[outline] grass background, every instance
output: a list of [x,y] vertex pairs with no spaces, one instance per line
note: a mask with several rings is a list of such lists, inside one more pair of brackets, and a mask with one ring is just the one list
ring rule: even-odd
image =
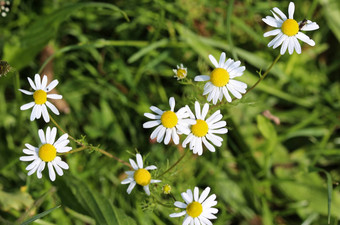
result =
[[[280,51],[265,47],[271,38],[263,38],[263,33],[271,29],[260,20],[269,14],[274,6],[287,13],[289,1],[208,1],[123,0],[94,2],[70,0],[66,1],[16,1],[11,1],[11,11],[7,17],[0,19],[0,58],[10,63],[12,71],[0,79],[0,224],[20,223],[44,212],[49,214],[36,220],[35,224],[178,224],[183,220],[167,217],[176,209],[162,205],[172,205],[172,199],[160,193],[162,184],[169,183],[177,200],[181,199],[180,193],[189,188],[209,186],[217,196],[219,213],[213,224],[304,224],[327,224],[331,204],[330,224],[337,224],[340,217],[339,169],[340,157],[339,117],[340,113],[340,89],[339,78],[340,4],[335,0],[297,1],[294,19],[300,21],[307,18],[319,23],[320,30],[306,33],[317,43],[314,48],[302,43],[302,54],[284,55],[266,79],[261,84],[239,101],[223,104],[209,112],[221,109],[230,132],[224,136],[223,146],[214,153],[206,152],[200,157],[190,154],[175,169],[162,178],[163,183],[152,186],[153,197],[148,198],[141,189],[135,188],[129,196],[126,192],[127,185],[120,185],[127,167],[94,151],[71,154],[64,158],[70,166],[69,171],[51,183],[45,170],[41,181],[34,175],[28,177],[25,168],[28,164],[19,161],[25,143],[39,145],[37,130],[54,124],[46,124],[41,120],[29,122],[30,111],[20,111],[20,106],[31,100],[28,96],[21,94],[17,88],[29,89],[27,77],[33,77],[41,68],[41,55],[46,45],[54,51],[53,66],[54,79],[59,79],[58,90],[68,104],[70,111],[53,118],[76,139],[86,135],[86,141],[102,148],[126,161],[134,156],[136,149],[143,155],[146,163],[156,165],[159,169],[154,176],[165,170],[183,154],[183,149],[174,145],[166,146],[148,141],[151,130],[142,129],[142,123],[148,120],[142,115],[153,105],[167,109],[169,97],[175,96],[177,109],[187,104],[192,108],[196,99],[202,104],[207,100],[202,95],[203,85],[195,82],[178,82],[173,76],[172,69],[182,62],[188,69],[188,80],[199,74],[208,74],[211,69],[208,53],[218,57],[223,50],[230,57],[240,60],[247,70],[239,80],[251,86],[258,78],[256,71],[265,70]],[[281,120],[281,124],[277,125],[261,115],[266,109]],[[51,212],[46,211],[60,205]]]

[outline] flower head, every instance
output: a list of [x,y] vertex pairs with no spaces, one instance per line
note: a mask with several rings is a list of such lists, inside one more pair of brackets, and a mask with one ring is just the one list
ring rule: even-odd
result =
[[280,55],[284,55],[288,47],[289,54],[292,54],[294,50],[299,54],[301,53],[301,47],[297,39],[299,39],[304,42],[314,47],[315,42],[306,35],[299,31],[310,31],[315,30],[319,28],[318,24],[309,20],[305,20],[298,22],[293,18],[295,9],[295,6],[293,2],[290,2],[288,9],[288,13],[289,17],[288,17],[279,9],[277,7],[273,8],[272,13],[274,17],[268,16],[262,19],[264,22],[270,26],[277,28],[277,29],[264,33],[264,37],[273,36],[277,35],[273,40],[269,42],[268,47],[273,46],[274,49],[281,45]]
[[127,192],[129,195],[137,183],[138,184],[142,186],[143,186],[144,190],[148,196],[149,194],[150,196],[150,192],[149,185],[151,183],[157,183],[162,181],[160,180],[155,180],[151,179],[151,175],[149,171],[149,170],[153,170],[157,169],[157,167],[153,165],[143,168],[143,160],[141,155],[140,154],[136,154],[136,158],[137,164],[134,160],[130,159],[129,160],[131,165],[133,169],[133,171],[128,171],[124,172],[128,175],[128,178],[127,178],[120,183],[123,184],[130,184],[127,190]]
[[171,186],[168,184],[167,184],[163,186],[162,189],[163,193],[166,194],[170,194],[171,192]]
[[55,170],[59,176],[63,176],[63,169],[67,169],[69,168],[68,164],[61,160],[57,153],[64,153],[69,151],[73,148],[66,145],[69,143],[68,137],[68,133],[63,135],[56,141],[55,141],[57,130],[54,126],[54,128],[47,127],[46,134],[40,128],[38,132],[41,143],[41,147],[35,147],[29,144],[24,145],[28,148],[22,151],[29,156],[24,156],[20,157],[20,161],[34,161],[26,167],[29,176],[36,172],[39,179],[42,178],[42,172],[44,169],[47,162],[49,172],[49,176],[52,182],[56,179]]
[[32,121],[35,119],[39,119],[42,115],[46,123],[50,121],[50,118],[47,109],[48,106],[51,110],[51,111],[57,115],[59,115],[59,112],[57,108],[51,103],[47,100],[48,98],[53,99],[61,99],[62,97],[61,95],[57,94],[48,94],[51,90],[57,86],[58,82],[57,80],[53,80],[48,86],[47,83],[47,77],[45,74],[41,80],[40,74],[36,74],[34,80],[35,78],[35,82],[33,82],[31,78],[28,77],[28,80],[33,90],[35,90],[36,91],[32,92],[26,90],[20,89],[18,90],[27,95],[32,95],[34,100],[34,101],[23,105],[19,108],[22,110],[26,110],[29,109],[33,107],[32,114],[31,112],[30,120]]
[[0,14],[2,17],[6,17],[10,10],[10,1],[0,0]]
[[170,214],[170,217],[180,217],[186,215],[183,221],[183,225],[193,224],[198,225],[208,225],[212,224],[209,219],[214,219],[218,218],[214,214],[218,213],[218,209],[212,207],[217,204],[216,195],[214,194],[208,197],[210,191],[210,187],[205,188],[199,197],[199,191],[198,187],[194,187],[194,193],[193,194],[191,188],[181,194],[182,198],[184,199],[185,203],[177,201],[173,204],[177,207],[185,210],[179,213]]
[[143,124],[143,128],[151,128],[157,126],[157,127],[152,133],[150,137],[153,139],[157,137],[157,142],[162,142],[164,138],[164,144],[168,144],[172,138],[175,144],[179,144],[179,138],[178,134],[182,134],[183,133],[187,134],[190,132],[187,123],[191,121],[185,120],[189,115],[187,111],[186,107],[183,107],[176,112],[174,112],[175,104],[175,100],[172,96],[169,100],[170,110],[163,111],[157,107],[153,106],[150,107],[151,110],[156,113],[156,115],[149,113],[143,114],[148,118],[154,120],[152,121],[146,122]]
[[177,65],[177,69],[173,69],[173,71],[175,74],[175,76],[174,77],[178,79],[176,80],[179,80],[184,79],[187,75],[187,68],[184,67],[183,64],[180,64],[180,66]]
[[210,142],[219,147],[222,145],[223,139],[215,134],[224,134],[228,132],[225,121],[220,121],[223,117],[219,110],[212,114],[209,118],[205,119],[207,115],[210,106],[206,103],[203,108],[201,112],[200,105],[196,100],[195,105],[195,110],[196,116],[192,112],[188,106],[188,111],[190,115],[190,119],[192,119],[194,124],[191,127],[191,132],[183,142],[182,146],[185,147],[189,143],[190,148],[194,154],[202,155],[203,149],[202,142],[207,148],[210,152],[215,152],[215,148]]
[[205,85],[203,95],[208,95],[207,101],[209,102],[213,99],[213,104],[216,104],[218,100],[220,101],[225,97],[228,102],[232,102],[232,98],[230,97],[229,92],[237,98],[239,99],[242,98],[241,92],[243,95],[246,91],[247,85],[244,83],[233,79],[236,77],[242,76],[245,69],[245,65],[240,67],[241,62],[230,59],[226,60],[226,54],[222,51],[219,62],[211,55],[208,56],[214,66],[216,67],[211,73],[210,75],[199,75],[195,77],[194,81],[209,81]]

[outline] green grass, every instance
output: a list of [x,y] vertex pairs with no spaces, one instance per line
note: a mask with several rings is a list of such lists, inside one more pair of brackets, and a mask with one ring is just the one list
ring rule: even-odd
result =
[[[120,184],[128,167],[95,151],[84,151],[62,157],[71,167],[64,175],[52,183],[45,168],[42,179],[27,175],[25,168],[28,164],[19,161],[25,143],[39,145],[38,130],[52,125],[41,120],[29,121],[31,110],[21,111],[20,106],[30,101],[30,97],[19,92],[18,88],[29,89],[27,79],[42,69],[40,54],[47,44],[55,51],[52,56],[54,79],[60,80],[57,89],[69,106],[71,112],[53,117],[67,132],[78,139],[85,135],[86,141],[126,161],[138,151],[143,155],[146,164],[159,167],[152,176],[157,176],[168,169],[185,152],[181,147],[150,142],[151,129],[143,129],[142,124],[148,120],[143,115],[153,105],[167,109],[169,96],[176,97],[176,109],[188,105],[192,108],[196,100],[203,104],[207,98],[202,96],[203,85],[192,80],[197,75],[210,73],[212,66],[207,55],[219,56],[224,50],[228,57],[240,60],[247,70],[239,80],[251,86],[259,79],[257,71],[264,72],[279,53],[279,49],[274,50],[266,46],[271,39],[263,37],[263,33],[271,29],[260,19],[270,14],[272,7],[278,7],[286,14],[289,1],[195,1],[181,0],[171,1],[159,0],[90,2],[86,1],[16,1],[12,2],[11,11],[6,18],[0,18],[0,56],[14,68],[7,75],[0,78],[0,224],[15,224],[34,218],[33,224],[165,224],[182,224],[183,218],[170,218],[169,214],[175,212],[172,198],[161,193],[162,185],[170,183],[175,200],[182,200],[180,193],[198,186],[202,190],[208,185],[217,196],[219,214],[213,224],[290,224],[327,224],[330,216],[330,224],[337,224],[340,219],[339,167],[340,159],[340,114],[339,49],[340,5],[337,0],[297,1],[294,17],[298,20],[309,19],[318,23],[321,29],[307,33],[316,43],[314,48],[302,43],[302,54],[283,55],[270,73],[259,85],[240,100],[222,104],[210,111],[220,109],[229,130],[223,137],[223,145],[213,153],[206,151],[199,157],[189,152],[178,166],[162,177],[162,183],[151,186],[152,197],[146,197],[142,188],[136,187],[129,196],[126,192],[127,185]],[[188,67],[188,82],[181,82],[174,79],[172,69],[181,63]],[[267,109],[282,122],[277,125],[262,115]],[[71,141],[72,148],[78,147]]]

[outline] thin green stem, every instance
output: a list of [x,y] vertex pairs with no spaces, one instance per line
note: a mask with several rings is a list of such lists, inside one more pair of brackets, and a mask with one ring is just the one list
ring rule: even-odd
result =
[[180,163],[183,158],[184,158],[187,153],[188,151],[189,153],[189,149],[184,153],[183,154],[172,166],[160,175],[157,176],[157,178],[160,178],[161,177],[170,171]]
[[[114,159],[119,162],[131,168],[132,168],[130,164],[113,155],[102,149],[85,144],[81,142],[80,142],[73,137],[69,135],[70,138],[79,145],[83,146],[82,147],[71,151],[67,153],[72,153],[76,152],[81,151],[87,148],[92,149],[101,153],[110,158]],[[55,121],[51,115],[50,116],[51,121],[55,124],[54,125],[64,133],[66,133],[64,129],[61,128],[59,124]]]
[[253,86],[249,88],[243,96],[245,95],[257,86],[269,73],[273,66],[277,63],[281,56],[281,54],[279,54],[272,63],[263,75],[260,74],[260,78]]

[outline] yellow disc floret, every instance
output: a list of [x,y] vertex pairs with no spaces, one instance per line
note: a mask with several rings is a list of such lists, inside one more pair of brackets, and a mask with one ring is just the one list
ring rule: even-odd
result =
[[41,90],[38,90],[34,92],[33,96],[35,103],[39,105],[44,104],[47,100],[47,93],[45,91]]
[[163,113],[161,117],[161,122],[164,127],[168,128],[172,128],[176,126],[178,121],[178,118],[176,114],[172,111],[167,111]]
[[297,34],[299,30],[299,25],[296,20],[292,19],[288,19],[284,21],[281,28],[282,32],[288,36],[293,36]]
[[194,135],[198,137],[202,137],[206,135],[208,132],[208,125],[204,120],[198,119],[197,121],[196,119],[196,124],[192,125],[191,130]]
[[177,71],[176,76],[180,79],[184,79],[187,75],[187,71],[184,69],[177,69]]
[[39,156],[43,161],[48,162],[49,162],[55,159],[56,155],[56,149],[53,145],[49,144],[45,144],[41,146],[39,150]]
[[171,186],[169,184],[165,184],[167,185],[164,185],[162,189],[164,194],[170,194],[171,192]]
[[193,202],[189,204],[186,208],[186,211],[188,215],[194,218],[199,216],[202,213],[203,209],[202,205],[198,202],[194,201]]
[[148,170],[144,169],[139,169],[137,170],[136,170],[134,175],[134,179],[138,185],[145,186],[149,184],[151,180],[151,175]]
[[210,76],[210,80],[213,84],[214,85],[218,87],[222,87],[226,85],[229,81],[229,74],[226,69],[221,68],[217,68],[213,70]]

